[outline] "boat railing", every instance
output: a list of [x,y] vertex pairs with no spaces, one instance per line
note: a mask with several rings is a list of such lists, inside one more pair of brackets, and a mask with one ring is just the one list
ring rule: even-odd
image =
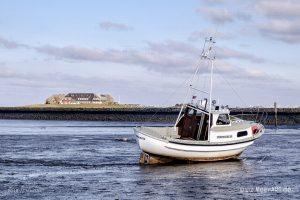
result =
[[175,131],[174,128],[175,127],[142,127],[141,131],[142,131],[151,135],[161,138],[165,139],[168,138],[173,138],[177,136],[177,127]]
[[256,122],[261,123],[265,123],[267,119],[268,115],[268,113],[267,112],[263,112],[263,114],[262,112],[260,116],[258,113],[242,114],[231,115],[233,121],[247,120]]

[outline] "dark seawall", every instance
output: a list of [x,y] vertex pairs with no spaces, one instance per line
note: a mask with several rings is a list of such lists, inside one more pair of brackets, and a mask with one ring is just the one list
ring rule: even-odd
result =
[[[177,108],[46,108],[40,107],[36,108],[30,107],[0,107],[0,119],[19,119],[42,120],[80,120],[103,121],[119,121],[142,122],[175,122],[179,109]],[[270,125],[275,125],[275,115],[274,108],[231,108],[231,115],[236,115],[241,118],[244,119],[256,121],[260,121],[265,124]],[[278,125],[300,125],[300,108],[278,108],[277,113],[277,121]]]

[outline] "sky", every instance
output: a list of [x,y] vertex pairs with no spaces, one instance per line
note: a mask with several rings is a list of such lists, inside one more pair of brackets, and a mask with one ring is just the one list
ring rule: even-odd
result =
[[114,0],[28,0],[24,1],[10,0],[0,0],[0,106],[17,106],[44,103],[45,99],[53,94],[76,92],[110,93],[120,103],[132,103],[161,106],[173,105],[184,101],[191,76],[199,65],[199,75],[193,85],[199,89],[208,90],[209,65],[200,59],[204,39],[211,36],[215,38],[214,53],[216,57],[213,81],[213,98],[218,100],[222,104],[233,106],[272,106],[275,101],[282,107],[299,106],[300,92],[300,0],[250,0],[246,1],[238,0],[227,1],[223,0],[163,0],[128,0],[124,1]]

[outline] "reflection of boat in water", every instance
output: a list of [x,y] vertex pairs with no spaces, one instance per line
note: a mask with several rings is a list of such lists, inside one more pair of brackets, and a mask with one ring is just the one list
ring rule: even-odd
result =
[[159,177],[164,178],[162,177],[167,175],[168,179],[175,179],[184,176],[190,177],[205,178],[223,180],[238,173],[248,172],[250,166],[241,159],[233,159],[235,160],[230,160],[215,162],[204,162],[196,164],[191,165],[187,165],[183,163],[176,163],[161,165],[159,165],[154,168],[143,167],[138,169],[142,172],[140,177],[147,176],[150,174],[156,176],[154,177]]
[[[251,170],[257,170],[246,162],[241,159],[236,159],[231,161],[207,162],[198,163],[190,165],[173,163],[161,165],[157,165],[154,167],[142,166],[138,169],[139,173],[136,177],[137,181],[140,185],[144,185],[147,189],[152,188],[149,190],[162,194],[160,198],[158,197],[157,199],[165,199],[166,197],[172,199],[231,199],[227,194],[238,193],[241,187],[242,187],[248,184],[241,184],[241,180],[247,182],[245,174],[251,174]],[[163,191],[155,190],[157,188],[163,188]],[[251,187],[253,183],[250,182],[248,186]],[[153,183],[155,184],[148,184]]]
[[[140,161],[142,163],[154,163],[167,162],[175,159],[179,160],[198,161],[213,161],[224,160],[232,158],[236,158],[249,146],[264,133],[264,128],[262,124],[243,120],[230,116],[230,112],[227,106],[226,107],[217,105],[216,101],[212,100],[212,81],[214,57],[211,55],[212,47],[214,43],[211,37],[205,43],[201,57],[204,60],[208,60],[211,64],[210,87],[210,92],[202,91],[190,85],[190,92],[192,89],[210,96],[208,98],[204,98],[200,100],[196,101],[197,97],[193,95],[191,103],[182,105],[181,109],[174,127],[137,127],[134,129],[137,137],[137,141],[140,147],[143,152]],[[194,77],[198,74],[199,66],[195,73]]]

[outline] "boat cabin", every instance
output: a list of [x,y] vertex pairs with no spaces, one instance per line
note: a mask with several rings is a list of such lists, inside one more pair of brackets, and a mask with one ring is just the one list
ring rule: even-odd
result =
[[[184,109],[183,113],[180,117],[178,122],[176,125],[178,128],[178,135],[179,135],[181,139],[185,139],[198,140],[204,141],[208,140],[209,122],[209,113],[205,107],[203,108],[189,104],[187,104]],[[219,109],[221,108],[218,106],[214,106],[211,113],[210,124],[211,128],[219,126],[231,126],[231,123],[229,113],[230,113],[228,109],[224,108]]]

